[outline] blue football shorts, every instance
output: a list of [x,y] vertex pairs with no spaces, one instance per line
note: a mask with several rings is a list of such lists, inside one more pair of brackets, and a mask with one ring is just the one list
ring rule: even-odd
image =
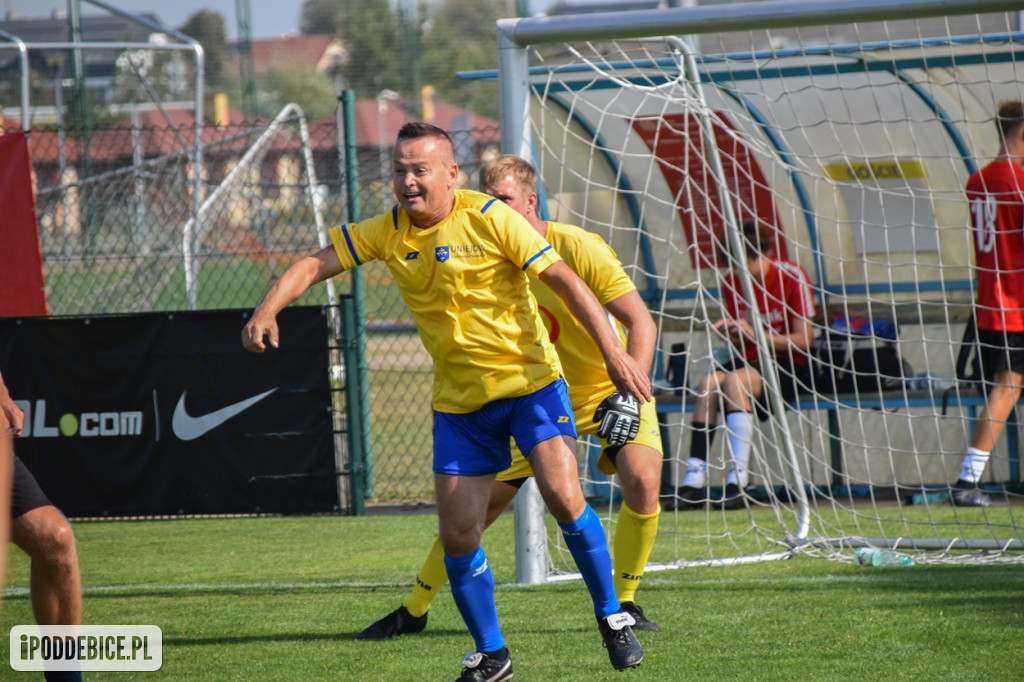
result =
[[471,413],[461,414],[434,411],[433,453],[433,472],[443,474],[473,476],[495,474],[508,468],[511,463],[510,438],[514,439],[519,450],[528,453],[539,443],[557,436],[577,437],[576,428],[565,382],[560,378],[553,383],[527,396],[496,400]]

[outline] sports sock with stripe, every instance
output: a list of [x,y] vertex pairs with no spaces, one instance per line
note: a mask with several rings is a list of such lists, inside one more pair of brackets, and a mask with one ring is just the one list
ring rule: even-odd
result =
[[596,615],[601,618],[617,613],[621,609],[615,594],[611,562],[606,539],[600,520],[588,503],[579,518],[569,523],[558,523],[567,547],[572,555],[593,600]]
[[618,517],[613,541],[614,563],[614,586],[619,602],[634,602],[636,590],[639,584],[657,534],[660,507],[653,513],[644,515],[638,514],[623,501]]
[[498,620],[494,595],[494,580],[484,551],[481,546],[476,552],[461,556],[455,557],[445,553],[444,560],[455,602],[473,638],[477,651],[482,652],[496,651],[504,647],[505,643]]
[[447,572],[445,568],[444,551],[439,538],[436,537],[418,573],[412,591],[403,604],[411,615],[415,617],[421,617],[428,611],[433,599],[438,593],[440,589],[447,581]]

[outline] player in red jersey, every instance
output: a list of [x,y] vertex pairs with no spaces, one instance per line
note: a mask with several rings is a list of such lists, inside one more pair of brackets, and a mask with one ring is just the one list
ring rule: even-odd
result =
[[[706,474],[708,453],[717,421],[720,402],[715,394],[721,392],[724,401],[725,421],[734,463],[729,472],[723,497],[715,502],[727,508],[739,508],[745,505],[743,490],[749,478],[748,468],[755,409],[761,420],[767,419],[768,413],[759,353],[740,281],[735,272],[730,270],[723,285],[724,318],[714,324],[713,328],[727,335],[734,349],[742,354],[702,379],[694,410],[691,447],[686,476],[677,495],[679,508],[701,506],[708,502]],[[766,325],[765,334],[773,349],[783,398],[789,400],[799,392],[810,391],[811,383],[807,351],[813,339],[814,300],[806,272],[797,264],[768,257],[762,253],[770,242],[766,230],[753,220],[742,225],[748,265],[759,301],[758,308]]]
[[956,506],[990,506],[992,499],[978,488],[991,452],[1005,425],[1006,420],[1020,396],[1024,378],[1024,167],[1024,105],[1019,100],[999,104],[996,125],[1002,142],[998,157],[968,179],[966,190],[973,232],[977,281],[975,311],[978,345],[986,402],[973,431],[951,499]]

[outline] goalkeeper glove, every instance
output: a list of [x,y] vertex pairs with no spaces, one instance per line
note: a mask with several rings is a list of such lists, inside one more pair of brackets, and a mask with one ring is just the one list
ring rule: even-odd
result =
[[597,433],[601,437],[607,440],[610,446],[621,446],[635,438],[639,430],[640,422],[640,410],[638,402],[631,396],[623,396],[617,390],[604,400],[596,409],[593,421],[600,422]]

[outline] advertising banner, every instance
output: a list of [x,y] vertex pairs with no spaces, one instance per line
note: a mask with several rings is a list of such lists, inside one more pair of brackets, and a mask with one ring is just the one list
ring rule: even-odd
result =
[[338,508],[328,365],[328,327],[325,311],[317,307],[294,307],[279,314],[283,340],[280,348],[253,355],[242,348],[240,333],[250,311],[175,312],[88,318],[0,318],[0,366],[11,394],[25,412],[24,434],[13,442],[16,453],[32,471],[51,500],[70,517],[93,516],[331,512]]

